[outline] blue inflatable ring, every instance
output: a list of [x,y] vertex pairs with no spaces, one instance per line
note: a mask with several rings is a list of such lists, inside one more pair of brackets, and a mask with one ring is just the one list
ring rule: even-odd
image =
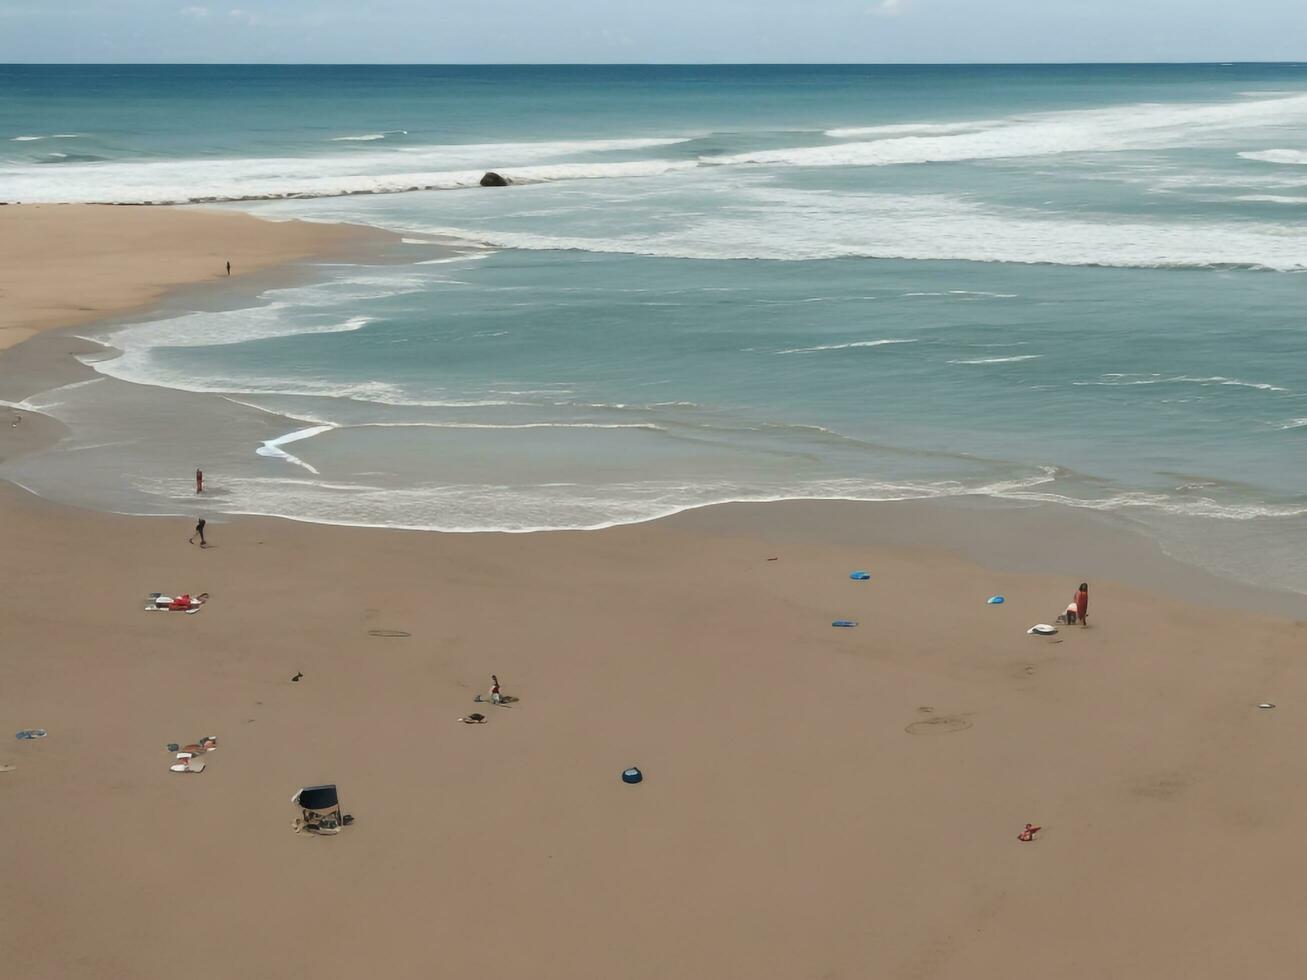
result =
[[856,581],[865,581],[870,579],[870,575],[869,572],[862,570],[858,570],[850,573],[849,578]]

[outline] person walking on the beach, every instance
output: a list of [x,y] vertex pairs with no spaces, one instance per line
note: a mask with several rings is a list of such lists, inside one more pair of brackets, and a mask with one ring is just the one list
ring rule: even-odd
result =
[[197,468],[195,473],[196,487],[196,493],[198,494],[203,493],[203,474],[202,469]]
[[205,533],[206,519],[200,518],[195,527],[195,532],[188,541],[194,545],[196,536],[199,536],[199,543],[201,548],[207,548],[207,543],[205,539]]
[[1075,603],[1076,613],[1081,627],[1087,627],[1087,613],[1089,597],[1087,583],[1081,583],[1075,597]]
[[227,260],[226,265],[226,273],[229,278],[231,271],[231,264],[229,260]]

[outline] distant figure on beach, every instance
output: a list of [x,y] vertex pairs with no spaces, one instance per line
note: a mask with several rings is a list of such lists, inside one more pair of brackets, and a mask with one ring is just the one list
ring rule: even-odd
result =
[[502,704],[503,702],[500,685],[497,676],[492,674],[492,686],[490,694],[490,701],[494,704]]
[[203,473],[201,469],[197,468],[195,473],[196,487],[196,493],[198,494],[203,493]]
[[1087,613],[1089,600],[1087,583],[1081,583],[1075,597],[1074,605],[1076,614],[1079,620],[1079,624],[1083,627],[1087,627]]
[[200,547],[207,548],[207,543],[205,539],[205,533],[206,519],[200,518],[195,527],[195,532],[188,541],[194,545],[196,536],[198,536]]
[[1073,598],[1072,602],[1067,605],[1064,618],[1067,625],[1075,625],[1077,621],[1078,609],[1075,599]]
[[229,278],[231,271],[231,264],[229,260],[226,263],[226,273]]

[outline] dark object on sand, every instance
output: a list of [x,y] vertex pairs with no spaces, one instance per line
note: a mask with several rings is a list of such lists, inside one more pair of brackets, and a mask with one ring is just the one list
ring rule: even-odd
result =
[[486,716],[479,713],[472,713],[465,717],[458,719],[465,724],[482,724],[486,722]]
[[301,808],[301,816],[294,820],[292,826],[296,834],[305,831],[317,834],[337,834],[342,826],[347,826],[353,822],[353,817],[342,813],[335,784],[325,784],[302,788],[292,797],[292,804]]
[[367,631],[368,635],[376,637],[384,637],[401,638],[410,637],[411,633],[404,631],[389,629],[372,629]]
[[303,676],[303,672],[297,672],[297,674],[291,678],[291,682],[296,682],[300,681]]
[[498,187],[509,186],[512,181],[495,172],[486,172],[480,180],[480,186],[487,187]]
[[643,775],[641,770],[636,767],[632,767],[623,771],[621,777],[624,783],[631,784],[637,784],[643,781]]

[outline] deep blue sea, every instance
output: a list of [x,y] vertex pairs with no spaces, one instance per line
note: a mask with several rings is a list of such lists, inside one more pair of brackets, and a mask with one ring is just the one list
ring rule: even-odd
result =
[[[973,495],[1113,511],[1155,535],[1169,551],[1239,577],[1307,592],[1307,65],[1160,66],[282,67],[0,67],[0,200],[35,202],[201,202],[266,216],[373,224],[404,236],[382,259],[319,265],[308,282],[254,294],[177,301],[145,321],[90,328],[96,381],[35,396],[24,403],[67,421],[72,434],[52,452],[0,466],[3,475],[48,496],[133,513],[179,513],[195,506],[189,472],[203,464],[215,488],[206,508],[331,522],[467,530],[595,527],[656,517],[709,502],[797,497],[884,499]],[[475,186],[489,168],[514,180],[507,189]]]

